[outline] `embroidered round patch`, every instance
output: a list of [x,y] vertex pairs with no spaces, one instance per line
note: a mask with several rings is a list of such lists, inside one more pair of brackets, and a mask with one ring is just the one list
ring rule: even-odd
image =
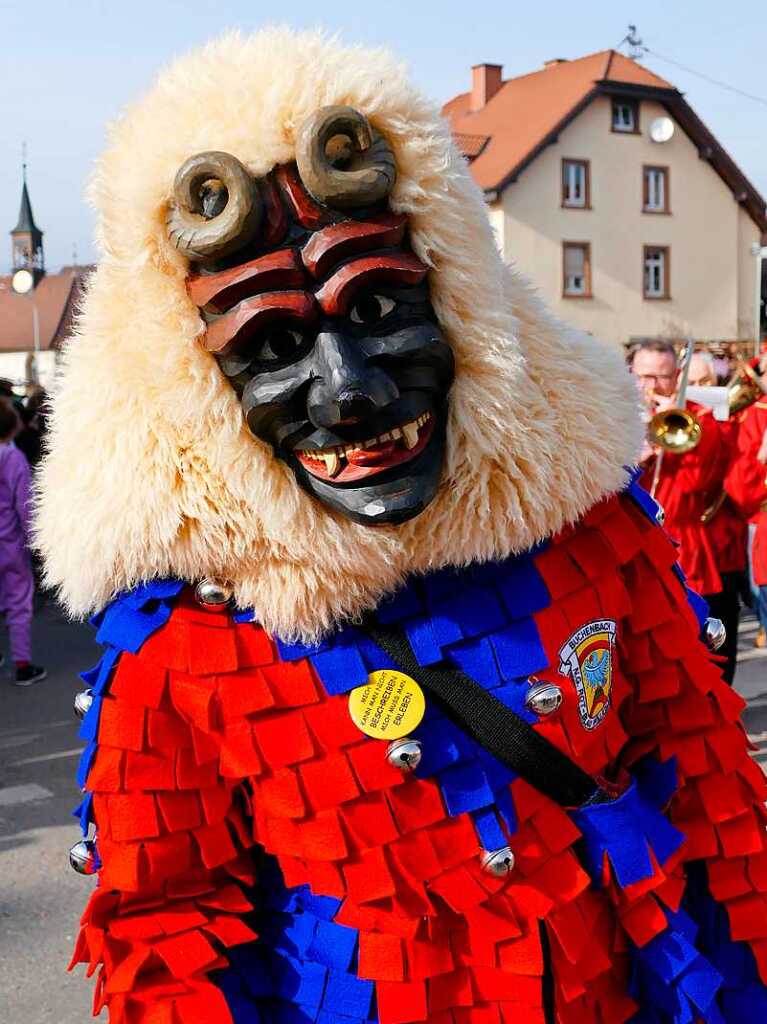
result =
[[614,620],[604,619],[589,622],[575,632],[561,648],[559,652],[560,661],[559,672],[571,677],[577,689],[579,701],[578,708],[582,725],[589,730],[594,729],[605,717],[610,707],[613,678],[613,650],[615,642],[616,624]]
[[356,726],[364,733],[373,738],[390,740],[397,739],[409,734],[421,723],[425,710],[425,700],[423,691],[417,682],[409,676],[396,670],[382,669],[369,674],[367,683],[352,690],[349,695],[349,713]]

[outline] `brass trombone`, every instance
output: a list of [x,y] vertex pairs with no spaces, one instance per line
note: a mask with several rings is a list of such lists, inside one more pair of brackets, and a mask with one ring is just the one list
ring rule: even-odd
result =
[[660,448],[655,465],[650,494],[654,497],[659,481],[662,463],[666,452],[674,454],[683,454],[694,449],[700,442],[702,435],[702,427],[697,417],[686,408],[686,398],[691,360],[694,353],[694,344],[691,339],[687,344],[683,360],[676,406],[656,413],[649,421],[647,435],[649,443]]
[[760,385],[757,375],[750,365],[741,359],[738,366],[726,386],[728,394],[730,415],[734,415],[750,406],[763,397],[764,393]]

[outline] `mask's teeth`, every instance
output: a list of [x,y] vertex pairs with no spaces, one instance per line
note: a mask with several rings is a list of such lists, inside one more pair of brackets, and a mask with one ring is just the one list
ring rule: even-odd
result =
[[413,421],[402,426],[402,433],[407,449],[410,450],[414,448],[418,443],[419,433],[417,422]]
[[331,478],[336,476],[338,474],[340,467],[340,460],[335,450],[330,452],[323,452],[322,457],[325,464],[327,473]]

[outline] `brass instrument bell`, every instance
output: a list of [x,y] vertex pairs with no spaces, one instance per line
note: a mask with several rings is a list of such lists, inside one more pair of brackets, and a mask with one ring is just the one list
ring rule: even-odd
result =
[[697,417],[687,409],[682,407],[676,407],[658,412],[653,416],[648,425],[648,439],[651,444],[656,445],[666,451],[675,454],[683,454],[694,449],[700,442],[702,435],[702,428]]
[[763,392],[757,375],[753,368],[746,362],[741,362],[726,385],[728,394],[729,408],[730,414],[733,415],[747,408],[763,397]]

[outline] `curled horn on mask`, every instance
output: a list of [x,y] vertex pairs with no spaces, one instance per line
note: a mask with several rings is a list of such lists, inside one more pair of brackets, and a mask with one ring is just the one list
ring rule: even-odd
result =
[[[263,203],[257,182],[235,156],[221,151],[208,151],[189,157],[180,167],[175,177],[167,224],[168,237],[172,245],[189,259],[201,261],[229,256],[248,245],[256,236],[264,216]],[[383,202],[391,192],[396,179],[396,167],[393,152],[385,139],[372,129],[366,117],[349,106],[327,106],[317,110],[304,121],[297,135],[296,160],[299,177],[312,198],[324,206],[339,210],[369,207]]]
[[217,151],[208,151],[189,157],[179,169],[174,180],[173,199],[167,220],[168,237],[177,250],[192,260],[202,260],[229,255],[252,241],[258,231],[262,218],[262,201],[255,181],[241,162],[230,154]]
[[323,204],[341,210],[373,206],[385,200],[391,192],[396,179],[396,166],[393,152],[387,140],[374,130],[365,116],[353,108],[346,106],[328,106],[319,109],[307,118],[299,130],[296,141],[296,161],[301,181],[314,199]]

